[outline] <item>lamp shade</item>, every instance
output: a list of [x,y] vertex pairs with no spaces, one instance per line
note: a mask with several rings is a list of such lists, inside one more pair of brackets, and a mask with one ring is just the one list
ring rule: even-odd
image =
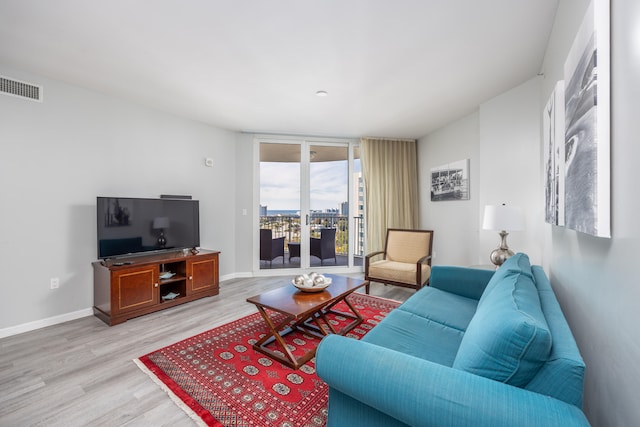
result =
[[490,205],[485,206],[483,225],[483,229],[487,230],[506,231],[520,231],[524,230],[524,217],[520,208],[518,207],[507,206],[503,204],[498,206]]
[[153,228],[156,229],[164,229],[169,228],[169,226],[170,222],[169,217],[155,217],[153,221]]

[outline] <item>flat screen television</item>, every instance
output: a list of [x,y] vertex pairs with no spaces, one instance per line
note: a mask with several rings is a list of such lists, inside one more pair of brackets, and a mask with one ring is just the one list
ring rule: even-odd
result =
[[153,252],[175,251],[187,248],[194,248],[200,246],[199,219],[199,204],[198,200],[176,199],[163,199],[112,197],[97,197],[97,252],[100,259],[124,257]]

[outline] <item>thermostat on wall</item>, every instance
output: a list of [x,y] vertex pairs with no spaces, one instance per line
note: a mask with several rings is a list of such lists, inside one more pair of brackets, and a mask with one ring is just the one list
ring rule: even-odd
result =
[[213,167],[213,159],[211,158],[206,158],[205,161],[205,165],[208,167]]

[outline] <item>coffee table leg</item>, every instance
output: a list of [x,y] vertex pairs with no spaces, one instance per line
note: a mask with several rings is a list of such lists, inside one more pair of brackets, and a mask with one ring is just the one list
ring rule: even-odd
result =
[[[286,365],[296,369],[300,366],[296,359],[287,346],[286,343],[278,331],[284,326],[290,322],[292,318],[287,318],[277,325],[275,325],[263,307],[257,306],[258,310],[270,329],[270,333],[267,334],[253,345],[254,349],[285,364]],[[282,349],[286,357],[285,358],[265,347],[268,340],[270,343],[272,338],[276,340]]]
[[[324,337],[328,334],[320,324],[319,319],[321,319],[327,326],[332,334],[344,335],[352,329],[362,323],[363,318],[354,306],[345,298],[333,303],[319,310],[307,319],[305,321],[303,326],[310,332],[321,333]],[[354,321],[347,325],[338,332],[326,317],[329,313],[352,319]],[[333,309],[339,302],[344,302],[352,313],[347,313]]]
[[[348,318],[354,319],[354,321],[339,331],[337,333],[334,328],[330,325],[331,330],[335,334],[345,335],[348,332],[363,322],[363,318],[361,315],[348,299],[349,298],[345,298],[331,305],[327,307],[323,310],[324,314],[332,313],[334,314],[341,315]],[[353,314],[346,313],[335,310],[333,310],[333,307],[342,300],[348,307]]]

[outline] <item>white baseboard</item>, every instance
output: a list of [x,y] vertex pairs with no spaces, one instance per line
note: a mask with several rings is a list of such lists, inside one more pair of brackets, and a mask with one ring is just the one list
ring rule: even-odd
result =
[[91,316],[93,315],[93,308],[88,308],[73,312],[51,317],[14,326],[0,329],[0,339],[11,336],[58,324],[84,317]]
[[[94,314],[92,308],[85,309],[48,318],[30,322],[6,328],[0,329],[0,339],[11,336],[62,323],[84,317],[91,316]],[[254,276],[251,272],[239,273],[233,273],[220,277],[220,282],[238,278],[250,278]]]
[[253,273],[251,272],[241,272],[237,273],[234,273],[226,275],[220,277],[220,282],[222,282],[228,280],[239,278],[250,278],[254,277]]

